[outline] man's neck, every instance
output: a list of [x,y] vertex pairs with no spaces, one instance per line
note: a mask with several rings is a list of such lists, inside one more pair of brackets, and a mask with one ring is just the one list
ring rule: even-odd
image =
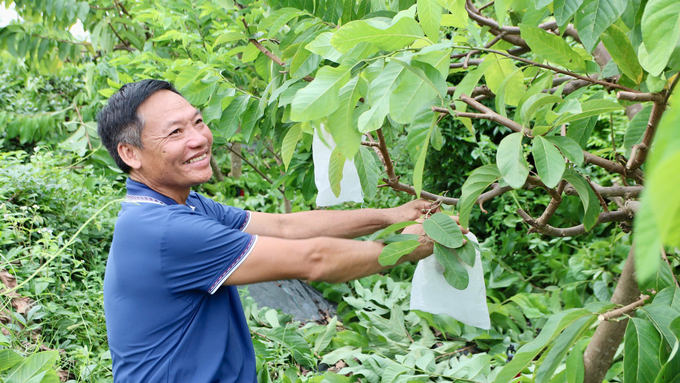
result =
[[134,181],[141,183],[145,185],[151,189],[165,196],[174,200],[179,204],[185,204],[188,197],[190,193],[190,188],[180,190],[168,188],[153,182],[137,172],[136,173],[133,168],[130,173],[130,178]]

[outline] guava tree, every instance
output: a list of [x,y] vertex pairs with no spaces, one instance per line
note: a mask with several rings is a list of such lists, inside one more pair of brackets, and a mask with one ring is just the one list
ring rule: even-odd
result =
[[[56,70],[65,62],[79,63],[86,72],[87,99],[80,100],[94,108],[125,82],[151,77],[172,80],[189,101],[204,110],[204,117],[216,133],[216,147],[234,149],[233,143],[245,143],[276,154],[281,165],[261,174],[275,180],[289,198],[298,190],[309,200],[315,194],[310,152],[314,129],[327,129],[336,143],[327,173],[334,193],[338,194],[346,160],[355,162],[365,199],[372,200],[381,186],[456,208],[462,224],[467,226],[472,209],[506,193],[517,195],[528,189],[543,190],[550,198],[549,203],[514,206],[530,234],[561,237],[581,235],[600,225],[618,223],[636,239],[611,300],[564,311],[548,319],[537,338],[523,346],[495,379],[505,383],[521,373],[538,381],[549,381],[566,358],[568,381],[602,382],[624,337],[624,381],[668,381],[679,375],[680,294],[665,252],[680,244],[678,175],[680,149],[678,96],[672,96],[680,68],[680,4],[673,0],[498,0],[484,4],[469,0],[293,0],[235,3],[225,0],[147,2],[15,1],[23,22],[0,29],[0,44],[27,70]],[[442,148],[442,119],[456,119],[466,127],[454,135],[478,139],[473,120],[489,120],[506,134],[491,157],[469,175],[460,196],[447,196],[444,190],[422,190],[426,158]],[[470,244],[463,246],[460,233],[435,213],[426,225],[427,233],[438,242],[435,255],[446,268],[445,278],[456,288],[465,288],[468,278],[464,264],[475,262]],[[412,237],[392,236],[381,261],[389,264],[416,245]],[[93,116],[79,116],[73,109],[74,144],[90,144]],[[563,202],[569,196],[579,196],[581,224],[558,228],[556,218],[570,212]],[[611,149],[594,152],[588,142],[596,129],[611,130]],[[78,41],[66,31],[78,19],[90,34],[90,41]],[[575,346],[594,325],[598,328],[584,351]],[[404,135],[409,159],[395,156],[395,147]],[[411,162],[412,174],[397,174],[395,161]],[[615,130],[626,130],[623,141],[615,136]]]
[[[510,381],[541,354],[533,375],[537,381],[548,381],[573,345],[599,320],[598,328],[583,355],[573,350],[566,369],[582,373],[588,383],[602,381],[625,334],[624,378],[631,381],[664,381],[679,375],[677,324],[676,281],[665,257],[664,246],[678,246],[676,185],[677,125],[676,109],[667,113],[680,64],[680,4],[671,0],[639,1],[612,0],[604,1],[501,0],[479,5],[470,0],[369,2],[307,1],[270,1],[273,11],[258,24],[248,23],[248,8],[238,5],[245,14],[243,21],[251,45],[271,60],[269,85],[262,97],[279,107],[268,116],[290,126],[282,139],[281,156],[289,162],[298,144],[315,129],[328,128],[336,143],[328,171],[330,184],[338,194],[345,160],[353,160],[360,176],[365,198],[371,199],[379,185],[457,207],[462,225],[467,225],[471,208],[502,194],[529,188],[541,188],[552,198],[537,217],[528,213],[534,206],[516,208],[531,233],[559,237],[581,235],[599,224],[619,222],[629,230],[635,218],[636,240],[611,301],[626,308],[611,311],[612,305],[603,304],[565,311],[549,320],[539,338],[521,348],[513,361],[503,368],[495,381]],[[427,152],[441,148],[440,121],[444,118],[460,119],[474,137],[471,119],[485,119],[507,128],[507,134],[497,147],[496,158],[472,172],[465,183],[460,198],[444,197],[437,191],[421,190]],[[454,229],[443,226],[440,221],[425,228],[438,243],[435,254],[445,268],[448,282],[462,289],[468,284],[463,263],[471,262]],[[623,113],[629,118],[623,143],[612,139],[611,150],[601,154],[588,151],[588,140],[599,120]],[[407,135],[406,146],[413,165],[412,185],[402,182],[394,169],[390,142],[403,131]],[[550,224],[566,195],[578,195],[583,205],[582,224],[571,227],[555,227]],[[395,260],[416,245],[411,239],[389,243],[383,255]],[[644,294],[660,292],[639,318],[613,320],[644,304],[650,295],[641,295],[634,273],[635,268]],[[465,73],[461,81],[448,81],[456,72]]]

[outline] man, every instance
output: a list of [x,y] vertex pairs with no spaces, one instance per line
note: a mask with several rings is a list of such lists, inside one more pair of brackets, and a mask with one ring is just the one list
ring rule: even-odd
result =
[[[315,211],[278,215],[250,212],[219,204],[190,190],[192,186],[208,181],[212,174],[210,163],[212,134],[202,119],[200,111],[193,107],[166,81],[146,80],[125,85],[113,96],[98,117],[98,131],[103,143],[120,168],[128,174],[126,198],[117,220],[104,282],[105,311],[115,382],[256,382],[255,356],[249,332],[235,285],[292,278],[333,282],[340,282],[373,274],[384,269],[377,261],[383,246],[380,242],[346,240],[368,234],[394,223],[420,218],[429,207],[426,201],[414,201],[394,209],[342,211]],[[432,245],[421,235],[421,246],[399,261],[416,261],[432,254]],[[422,229],[411,225],[405,232],[422,234]]]

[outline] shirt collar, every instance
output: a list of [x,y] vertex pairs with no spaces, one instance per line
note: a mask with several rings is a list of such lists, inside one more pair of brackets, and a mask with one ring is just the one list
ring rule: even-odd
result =
[[126,182],[127,194],[128,196],[149,197],[157,200],[161,202],[166,205],[177,205],[178,203],[173,199],[157,192],[152,189],[146,185],[139,182],[135,181],[128,177]]

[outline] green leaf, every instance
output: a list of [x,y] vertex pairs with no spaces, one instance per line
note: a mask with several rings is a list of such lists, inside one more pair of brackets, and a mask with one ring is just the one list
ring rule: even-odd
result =
[[304,12],[298,9],[294,8],[283,8],[275,11],[270,14],[258,27],[262,29],[269,29],[268,38],[272,38],[276,36],[281,28],[285,25],[291,20],[295,18],[304,14]]
[[341,190],[341,182],[343,177],[343,173],[344,167],[346,160],[345,156],[341,153],[337,147],[332,151],[330,158],[329,167],[329,178],[331,189],[333,193],[336,197],[339,197]]
[[533,140],[532,152],[538,174],[541,179],[547,187],[552,188],[556,187],[559,182],[562,178],[566,165],[564,159],[559,151],[552,143],[540,136],[536,136]]
[[423,37],[423,33],[419,24],[414,20],[405,16],[392,25],[382,24],[374,20],[370,21],[366,20],[358,20],[350,22],[338,29],[332,37],[330,41],[333,46],[340,52],[345,53],[358,44],[362,42],[368,42],[385,51],[394,51],[405,47],[412,44],[414,41]]
[[532,96],[523,103],[520,109],[520,113],[516,117],[516,121],[519,123],[523,123],[524,126],[529,126],[529,122],[533,119],[534,115],[542,108],[548,106],[552,107],[553,104],[560,103],[564,101],[561,97],[544,93],[539,93]]
[[567,169],[563,175],[564,179],[571,184],[578,193],[584,209],[584,217],[583,222],[585,230],[589,230],[596,224],[599,217],[599,200],[593,191],[588,182],[577,173],[571,169]]
[[593,116],[586,119],[582,119],[572,122],[567,130],[567,137],[574,139],[578,143],[581,148],[585,150],[588,141],[591,135],[598,120],[598,116]]
[[235,134],[239,126],[240,117],[247,108],[250,97],[249,95],[239,95],[233,100],[223,112],[220,122],[218,126],[218,130],[228,141]]
[[286,134],[282,142],[281,149],[281,155],[286,171],[288,171],[289,164],[292,159],[294,153],[298,142],[302,136],[302,129],[301,127],[302,123],[297,123],[290,128]]
[[654,297],[653,304],[656,305],[664,305],[672,308],[680,312],[680,288],[675,286],[671,286],[662,290]]
[[214,48],[221,44],[234,41],[247,40],[247,36],[244,34],[240,32],[233,32],[229,31],[229,32],[222,33],[218,36],[213,45],[213,49]]
[[409,254],[415,250],[421,244],[416,240],[405,240],[407,241],[394,242],[384,247],[379,257],[379,263],[384,266],[395,265],[401,257],[405,255]]
[[562,330],[571,324],[580,319],[587,316],[594,316],[591,312],[585,309],[570,309],[558,313],[551,316],[543,327],[540,333],[535,339],[521,347],[514,356],[513,360],[504,366],[494,381],[494,383],[508,383],[514,379],[517,374],[524,370],[545,347],[562,332]]
[[562,26],[564,26],[570,21],[572,17],[580,7],[584,0],[554,0],[554,12],[555,18],[561,31],[563,29]]
[[[496,93],[495,102],[497,112],[507,118],[506,105],[510,101],[506,102],[506,94],[513,94],[517,91],[515,89],[521,89],[519,100],[522,98],[525,93],[524,90],[522,68],[518,68],[502,81],[494,93]],[[518,88],[518,83],[516,82],[518,77],[521,77],[522,85]],[[515,106],[520,102],[516,102],[513,106]]]
[[507,12],[508,8],[508,4],[506,0],[499,0],[494,2],[494,9],[496,17],[496,19],[499,24],[499,26],[503,26],[505,19],[508,15]]
[[394,61],[405,66],[409,71],[403,73],[398,85],[390,96],[389,100],[389,113],[393,120],[402,124],[408,124],[413,120],[417,112],[421,109],[423,105],[428,104],[438,95],[442,98],[446,91],[446,83],[437,70],[428,64],[420,64],[421,68],[415,67],[402,62],[401,60],[395,59]]
[[461,260],[471,267],[475,267],[474,266],[476,259],[476,251],[475,247],[472,242],[468,240],[463,246],[456,248],[451,249]]
[[428,236],[435,241],[449,248],[456,248],[462,246],[464,238],[458,224],[449,216],[443,213],[435,213],[428,219],[423,222],[423,227]]
[[[419,197],[422,190],[422,181],[425,163],[431,135],[434,129],[438,116],[433,112],[430,113],[425,113],[420,116],[424,119],[427,119],[429,114],[431,115],[430,120],[431,120],[429,129],[428,130],[424,141],[420,150],[418,154],[417,160],[414,166],[413,175],[413,184],[417,197]],[[416,124],[415,120],[413,124]]]
[[615,25],[611,25],[602,35],[602,42],[621,72],[637,84],[641,83],[643,79],[643,70],[639,62],[634,48],[627,36],[620,28]]
[[444,268],[444,277],[448,284],[459,290],[463,290],[467,288],[469,284],[469,275],[467,270],[459,259],[457,255],[450,249],[435,242],[434,247],[434,254],[437,260]]
[[340,106],[339,95],[339,91],[349,80],[352,66],[341,66],[336,68],[329,66],[324,66],[317,72],[317,76],[310,84],[298,91],[293,99],[291,106],[291,120],[301,122],[319,119],[327,116],[334,112]]
[[680,38],[680,2],[673,0],[650,0],[645,7],[641,22],[642,36],[644,47],[647,53],[646,60],[641,60],[642,65],[652,76],[658,76],[666,66],[675,48],[677,42]]
[[250,143],[255,132],[254,133],[257,122],[264,113],[264,111],[259,109],[259,103],[253,100],[249,104],[243,115],[241,126],[241,133],[243,137],[244,142]]
[[565,115],[557,119],[553,124],[558,125],[587,118],[625,109],[624,107],[613,101],[602,99],[587,100],[581,104],[582,113],[571,115]]
[[542,357],[542,362],[536,372],[536,383],[544,383],[549,381],[555,371],[561,363],[568,351],[581,336],[588,330],[591,325],[597,321],[597,317],[594,315],[583,317],[575,321],[567,327],[555,340],[553,345],[544,357]]
[[379,181],[379,176],[380,172],[371,149],[363,146],[360,146],[358,151],[354,158],[354,163],[358,173],[364,196],[364,200],[371,201],[375,198],[377,191],[377,185]]
[[461,226],[468,227],[469,223],[469,215],[478,198],[484,190],[499,179],[501,175],[496,165],[485,165],[474,170],[467,179],[461,189],[462,193],[457,206],[459,211],[459,219]]
[[572,70],[585,69],[585,63],[582,57],[575,51],[571,47],[562,37],[552,34],[540,28],[524,24],[520,24],[521,35],[535,54],[546,60]]
[[330,115],[327,121],[327,125],[330,132],[339,149],[346,158],[353,158],[357,153],[361,144],[361,133],[358,131],[354,122],[354,113],[358,102],[360,98],[366,95],[367,89],[367,82],[361,77],[358,76],[353,78],[344,86],[339,90],[339,106],[337,110]]
[[291,61],[290,68],[290,74],[292,78],[303,78],[317,69],[321,60],[321,56],[311,52],[305,48],[306,43],[302,42],[298,47]]
[[12,350],[10,349],[4,349],[0,351],[0,371],[6,370],[12,367],[25,359]]
[[575,346],[567,358],[566,365],[566,371],[567,383],[583,383],[585,374],[584,365],[583,354],[583,350],[576,346]]
[[340,58],[342,55],[342,53],[338,51],[331,45],[330,40],[333,35],[333,32],[325,32],[318,35],[313,41],[306,45],[306,49],[324,58],[325,59],[339,63]]
[[633,117],[633,118],[629,123],[624,136],[624,146],[628,152],[633,146],[642,142],[642,138],[647,127],[653,104],[649,103]]
[[544,138],[552,143],[557,146],[565,157],[575,164],[579,166],[583,165],[584,161],[584,154],[582,149],[577,142],[573,139],[569,137],[561,136],[549,136]]
[[641,309],[649,319],[659,333],[663,336],[670,347],[673,348],[678,341],[677,337],[670,328],[671,324],[676,318],[680,317],[680,311],[668,306],[654,303],[654,304],[647,306],[643,306]]
[[659,333],[649,321],[638,318],[631,318],[628,323],[626,330],[624,342],[624,383],[653,383],[661,368],[659,353],[661,338]]
[[314,348],[314,353],[318,354],[325,350],[330,344],[332,339],[337,332],[337,318],[335,315],[329,322],[324,332],[318,335],[315,341]]
[[386,245],[397,242],[401,242],[409,240],[415,240],[417,241],[420,237],[419,235],[415,234],[396,234],[398,235],[393,235],[386,238],[383,242]]
[[394,224],[393,224],[389,226],[381,231],[378,232],[373,240],[384,238],[397,231],[418,223],[415,221],[406,221]]
[[386,65],[381,73],[369,84],[367,101],[371,108],[361,114],[358,120],[358,130],[362,133],[367,133],[379,129],[382,125],[386,116],[389,111],[390,99],[393,90],[397,87],[400,74],[405,71],[404,67],[395,62],[398,60],[393,60]]
[[58,351],[43,351],[31,355],[22,362],[15,364],[6,374],[5,382],[10,383],[24,383],[32,377],[51,368],[57,361],[59,357]]
[[515,189],[522,188],[526,180],[529,173],[529,168],[523,153],[522,143],[523,135],[520,133],[512,133],[505,137],[501,142],[498,147],[496,159],[496,163],[499,171],[503,178],[509,185]]
[[441,21],[442,11],[442,6],[435,0],[417,0],[417,8],[418,18],[423,31],[430,40],[435,43],[439,41],[439,29]]
[[579,12],[576,13],[576,28],[583,44],[588,52],[592,52],[597,44],[601,34],[621,16],[625,10],[627,5],[627,0],[586,0],[586,2]]
[[[497,57],[484,74],[486,84],[492,92],[498,95],[502,94],[504,104],[515,106],[518,104],[524,93],[524,77],[521,71],[516,67],[511,59],[499,55],[489,54]],[[511,91],[505,92],[506,87]]]

